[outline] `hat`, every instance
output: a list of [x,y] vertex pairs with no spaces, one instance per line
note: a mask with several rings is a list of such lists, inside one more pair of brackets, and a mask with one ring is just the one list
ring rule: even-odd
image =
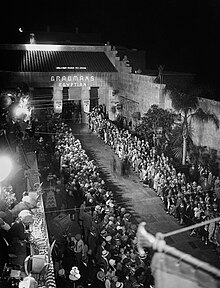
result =
[[0,225],[1,229],[6,230],[6,231],[10,230],[11,227],[8,223],[4,222],[4,221],[1,217],[0,220]]
[[36,197],[32,197],[28,195],[29,196],[25,196],[22,198],[22,202],[28,203],[29,204],[33,206],[35,206],[37,201]]
[[112,236],[108,235],[109,236],[106,236],[105,240],[108,242],[112,240]]
[[103,250],[102,252],[102,256],[105,257],[107,257],[109,253],[107,250]]
[[123,227],[118,225],[117,227],[116,225],[116,230],[124,229],[123,228]]
[[70,280],[75,281],[79,280],[81,276],[79,273],[75,273],[77,274],[72,275],[74,274],[70,274],[69,277]]
[[112,222],[116,219],[112,216],[110,216],[109,219],[109,221],[113,221]]
[[25,276],[21,282],[19,282],[19,288],[22,287],[28,287],[32,288],[37,286],[37,282],[34,277],[28,276],[26,278]]
[[106,236],[107,232],[106,230],[103,230],[100,232],[101,236],[104,236],[102,237]]
[[80,240],[82,238],[81,234],[77,233],[75,236],[76,241],[77,240]]
[[131,215],[129,214],[131,213],[125,213],[124,215],[124,219],[125,218],[129,219]]
[[5,222],[4,222],[2,218],[0,218],[0,226],[4,225]]
[[116,288],[122,288],[124,286],[123,282],[121,282],[117,281],[116,284]]
[[29,224],[34,222],[31,212],[28,210],[22,210],[18,215],[18,216],[23,223],[25,224]]
[[81,276],[79,272],[79,270],[77,266],[73,266],[70,272],[69,277],[70,280],[75,281],[79,280]]
[[113,266],[115,265],[116,261],[114,259],[110,259],[109,262],[110,265]]
[[97,279],[101,281],[104,281],[105,275],[106,274],[102,271],[98,271],[97,274]]
[[127,256],[125,259],[124,257],[123,264],[125,265],[130,262],[130,260]]
[[58,272],[59,276],[64,276],[65,275],[65,271],[62,267]]
[[96,205],[95,208],[96,212],[98,210],[101,210],[101,206],[100,205]]
[[78,271],[76,272],[79,272],[79,270],[77,266],[73,266],[70,272],[72,275],[74,273],[71,273],[73,271],[74,272]]
[[145,252],[144,254],[140,254],[139,258],[140,256],[140,260],[141,258],[142,260],[146,259],[147,255]]

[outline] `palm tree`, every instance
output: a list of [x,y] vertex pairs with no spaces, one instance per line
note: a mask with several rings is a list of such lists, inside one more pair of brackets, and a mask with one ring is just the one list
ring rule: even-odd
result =
[[[217,116],[209,111],[205,111],[199,107],[199,102],[198,98],[201,97],[206,98],[210,98],[213,92],[209,87],[193,87],[188,86],[183,89],[176,89],[174,88],[170,90],[170,97],[172,101],[172,105],[175,110],[179,112],[181,120],[176,130],[180,133],[178,138],[176,138],[176,142],[180,141],[179,136],[182,140],[182,148],[181,146],[182,152],[182,163],[184,166],[186,162],[187,150],[189,146],[193,144],[192,139],[192,133],[193,133],[191,125],[191,119],[195,118],[203,122],[212,121],[218,130],[219,126],[219,120]],[[175,149],[179,150],[178,148]]]
[[160,147],[158,146],[165,146],[168,136],[172,130],[175,119],[177,115],[172,111],[163,109],[154,104],[155,105],[151,105],[151,106],[141,119],[142,120],[140,124],[136,127],[135,131],[138,133],[141,138],[146,138],[148,142],[149,142],[154,146],[158,148]]

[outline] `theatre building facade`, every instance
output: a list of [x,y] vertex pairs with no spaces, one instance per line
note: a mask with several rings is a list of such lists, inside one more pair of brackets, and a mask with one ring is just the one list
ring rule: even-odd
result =
[[[6,45],[0,45],[0,89],[14,89],[22,83],[28,86],[29,92],[34,106],[38,106],[40,112],[49,106],[54,108],[55,112],[61,112],[66,103],[72,102],[80,107],[83,124],[88,121],[87,113],[98,104],[105,104],[110,119],[114,120],[119,112],[126,119],[128,123],[132,122],[133,128],[136,124],[133,115],[144,115],[153,104],[165,109],[171,109],[172,105],[170,97],[166,90],[166,85],[155,83],[156,76],[151,76],[138,73],[131,66],[128,58],[123,55],[118,56],[118,51],[110,45],[80,45],[59,45],[37,44],[30,44]],[[201,124],[194,121],[195,131],[200,131],[194,137],[194,141],[197,145],[210,147],[219,150],[220,140],[219,134],[211,122]],[[219,102],[201,98],[198,103],[202,108],[206,108],[217,115],[220,115],[220,106]],[[176,80],[178,83],[182,83],[184,77],[192,77],[185,74]],[[119,105],[120,109],[116,109]],[[174,81],[173,75],[171,78]]]
[[115,66],[111,61],[111,55],[108,56],[108,52],[112,53],[108,46],[84,46],[33,44],[21,44],[17,45],[1,45],[0,50],[0,56],[1,70],[0,75],[1,85],[1,89],[14,89],[23,82],[29,88],[29,92],[34,105],[39,105],[42,109],[52,105],[57,112],[61,111],[63,104],[69,101],[81,106],[82,122],[87,122],[87,114],[92,108],[98,104],[105,104],[107,112],[112,110],[110,108],[115,99],[113,91],[116,90],[118,79],[118,72]]

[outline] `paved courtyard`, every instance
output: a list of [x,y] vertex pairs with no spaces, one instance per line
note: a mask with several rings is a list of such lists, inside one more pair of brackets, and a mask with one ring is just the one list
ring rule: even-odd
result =
[[[113,157],[116,157],[113,150],[94,134],[89,131],[87,125],[78,125],[74,124],[70,125],[75,135],[81,142],[83,147],[86,151],[88,156],[96,161],[96,164],[99,168],[101,174],[110,190],[114,192],[116,201],[126,208],[132,215],[133,219],[137,224],[144,220],[147,224],[147,230],[154,235],[158,232],[166,233],[174,230],[182,228],[176,219],[165,212],[163,204],[161,200],[153,190],[143,185],[135,174],[131,173],[127,176],[122,176],[118,173],[113,172],[112,163]],[[214,250],[209,246],[205,246],[199,238],[189,236],[190,232],[188,232],[165,238],[167,244],[172,246],[178,249],[210,264],[216,267],[220,268],[220,260]]]

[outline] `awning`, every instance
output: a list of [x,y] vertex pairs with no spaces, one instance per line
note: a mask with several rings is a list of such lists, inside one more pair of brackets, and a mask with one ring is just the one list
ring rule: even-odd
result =
[[104,52],[71,51],[57,51],[23,50],[0,50],[0,72],[7,72],[5,71],[14,72],[67,72],[65,71],[74,72],[118,72]]

